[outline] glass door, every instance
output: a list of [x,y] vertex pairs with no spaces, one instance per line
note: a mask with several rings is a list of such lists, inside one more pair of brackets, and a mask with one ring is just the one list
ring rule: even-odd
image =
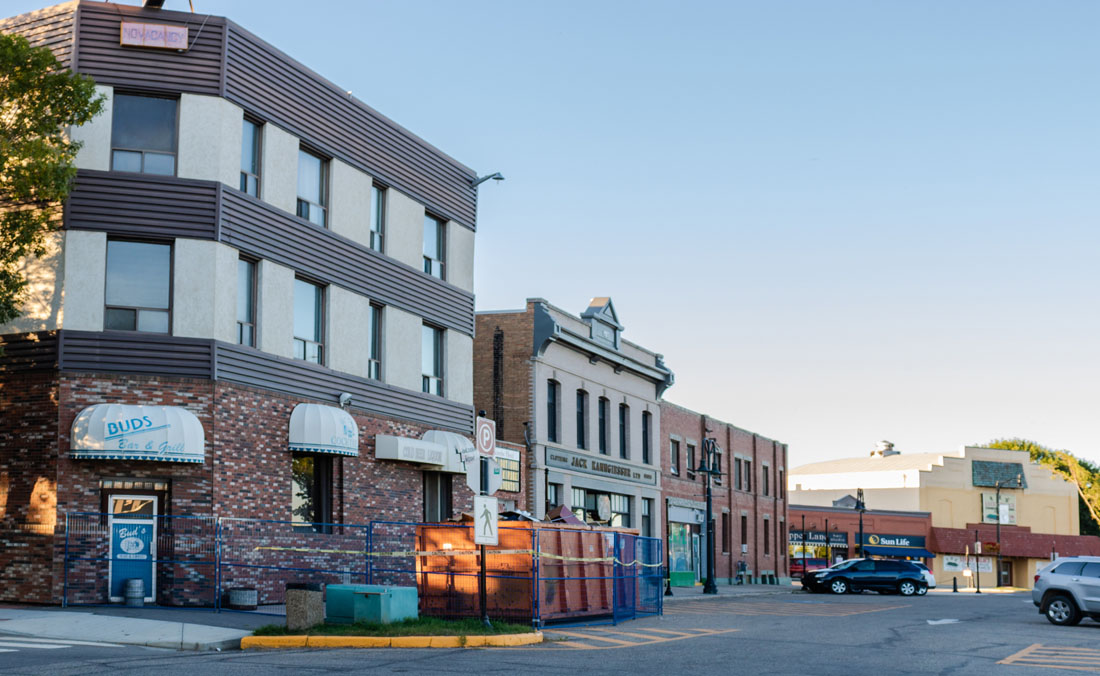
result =
[[143,581],[144,601],[151,602],[155,599],[155,581],[154,566],[156,558],[156,517],[158,513],[158,498],[154,495],[132,495],[114,494],[109,497],[109,595],[112,602],[124,601],[124,591],[126,580],[137,578]]

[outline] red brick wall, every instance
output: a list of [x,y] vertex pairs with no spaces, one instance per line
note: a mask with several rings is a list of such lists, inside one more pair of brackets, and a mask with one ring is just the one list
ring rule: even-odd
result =
[[[523,422],[533,420],[531,405],[531,368],[530,364],[533,334],[533,316],[530,311],[520,312],[480,314],[476,316],[476,331],[473,350],[474,360],[474,411],[484,410],[489,418],[496,419],[498,439],[521,445],[525,444]],[[500,382],[502,397],[502,414],[498,416],[494,411],[493,381],[494,349],[494,337],[498,329],[503,333],[503,352],[501,365]]]
[[[663,498],[674,497],[705,502],[705,484],[702,475],[688,479],[686,440],[690,438],[696,441],[696,465],[698,465],[704,437],[714,437],[722,451],[722,482],[712,484],[712,501],[715,518],[715,546],[716,576],[720,581],[735,577],[738,561],[743,560],[754,578],[766,571],[783,578],[789,575],[786,541],[786,524],[787,512],[785,486],[779,486],[778,468],[787,468],[785,445],[667,402],[661,402],[661,462]],[[732,488],[732,467],[735,453],[752,459],[752,492]],[[673,435],[680,437],[681,470],[679,477],[670,473],[670,442]],[[722,552],[722,515],[724,508],[729,514],[729,553]],[[768,496],[762,495],[762,474],[765,461],[769,470]],[[740,525],[742,511],[748,512],[747,536],[742,543]],[[766,515],[769,532],[769,553],[764,555],[763,534]],[[748,544],[748,553],[741,554],[741,544]]]
[[[802,517],[805,516],[806,530],[825,531],[825,519],[828,519],[829,531],[846,533],[849,558],[857,555],[855,546],[859,538],[859,513],[854,510],[834,510],[823,511],[792,505],[790,509],[790,518],[789,529],[798,530],[802,528]],[[931,515],[916,513],[909,515],[865,512],[863,522],[864,533],[907,535],[925,537],[927,546],[932,547],[929,538],[931,534]]]

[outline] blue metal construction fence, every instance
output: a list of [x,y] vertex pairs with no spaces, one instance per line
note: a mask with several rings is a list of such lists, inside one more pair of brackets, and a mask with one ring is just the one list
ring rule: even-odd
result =
[[[123,520],[95,512],[66,515],[63,599],[64,605],[95,605],[120,601],[124,579],[144,578],[146,601],[160,606],[223,609],[230,590],[250,589],[260,606],[283,604],[286,585],[293,582],[358,583],[418,587],[421,615],[453,618],[479,616],[478,577],[481,550],[473,545],[470,525],[376,521],[366,524],[316,524],[312,527],[281,521],[220,517],[162,516]],[[553,621],[602,618],[616,622],[663,612],[662,541],[621,532],[545,527],[537,524],[501,522],[498,545],[485,549],[489,614],[491,618],[542,624]]]

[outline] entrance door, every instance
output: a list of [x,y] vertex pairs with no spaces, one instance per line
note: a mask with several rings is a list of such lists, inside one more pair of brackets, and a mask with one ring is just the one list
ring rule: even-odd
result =
[[704,580],[700,555],[701,549],[701,537],[698,531],[698,526],[692,525],[692,553],[693,565],[696,581]]
[[1009,559],[1002,559],[1000,577],[1000,586],[1012,586],[1012,581],[1013,577],[1012,574],[1013,562]]
[[125,581],[134,577],[144,581],[145,602],[152,602],[155,597],[156,521],[158,502],[156,495],[132,495],[112,494],[109,499],[110,599],[113,603],[123,601]]

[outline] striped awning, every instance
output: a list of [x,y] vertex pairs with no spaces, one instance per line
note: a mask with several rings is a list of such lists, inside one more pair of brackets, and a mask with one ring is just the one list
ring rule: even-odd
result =
[[115,404],[97,404],[81,410],[74,421],[71,430],[70,456],[75,459],[132,460],[195,463],[204,463],[205,436],[202,425],[194,414],[182,407]]
[[359,452],[359,442],[358,427],[351,415],[342,409],[321,404],[303,403],[294,407],[290,420],[288,449],[293,452],[345,455],[358,457]]

